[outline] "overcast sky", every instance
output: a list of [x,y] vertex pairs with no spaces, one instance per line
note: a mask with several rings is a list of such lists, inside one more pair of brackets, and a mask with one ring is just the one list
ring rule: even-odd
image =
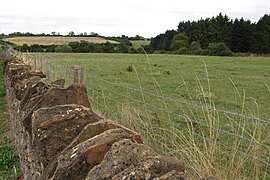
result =
[[231,19],[243,17],[254,22],[264,15],[270,13],[270,0],[179,0],[42,0],[1,0],[0,7],[0,33],[24,32],[41,33],[50,33],[54,31],[63,34],[68,34],[68,32],[73,31],[77,34],[85,32],[95,32],[102,35],[111,36],[119,36],[123,34],[130,36],[141,35],[145,37],[153,37],[170,29],[176,29],[179,22],[184,20],[197,20],[201,18],[211,17],[216,15],[220,12],[228,15]]

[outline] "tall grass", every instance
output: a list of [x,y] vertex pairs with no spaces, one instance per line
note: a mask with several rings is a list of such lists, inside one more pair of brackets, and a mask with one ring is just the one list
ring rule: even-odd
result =
[[[262,149],[260,144],[269,143],[269,135],[267,135],[268,128],[262,124],[257,122],[253,122],[242,117],[225,115],[219,112],[215,111],[215,103],[211,97],[211,85],[206,67],[205,71],[207,78],[207,87],[203,86],[199,77],[197,77],[197,81],[200,101],[200,109],[194,109],[194,107],[185,107],[181,104],[174,105],[181,109],[181,116],[173,115],[164,111],[174,107],[167,101],[162,98],[163,94],[162,90],[157,82],[153,78],[157,96],[157,106],[164,110],[152,108],[147,105],[147,95],[141,92],[141,106],[135,105],[128,97],[123,101],[116,100],[104,90],[97,93],[92,90],[89,94],[95,106],[97,111],[140,133],[143,137],[144,141],[158,152],[171,155],[183,161],[187,167],[187,177],[190,179],[201,179],[213,176],[219,179],[269,179],[269,166],[261,164],[260,159],[264,159],[269,163],[269,153],[269,149]],[[245,92],[240,93],[236,87],[236,98],[242,108],[242,113],[253,111],[245,108]],[[218,130],[227,129],[231,134],[223,134]],[[137,76],[139,87],[138,89],[143,90],[139,76]],[[259,116],[256,106],[253,113]],[[92,83],[92,87],[88,85],[87,86],[95,89]],[[132,91],[128,94],[132,97]],[[102,101],[98,100],[101,95]],[[200,123],[207,125],[203,127]],[[194,122],[195,118],[199,123]],[[245,141],[242,137],[250,141]]]
[[10,125],[9,118],[7,110],[7,104],[5,94],[4,82],[3,71],[4,61],[9,60],[9,56],[7,56],[6,52],[0,52],[0,178],[1,180],[10,179],[16,179],[21,173],[19,167],[18,157],[17,157],[14,145],[12,141],[12,138],[9,131],[10,131]]
[[[219,179],[269,179],[269,167],[266,165],[262,165],[259,159],[265,159],[269,164],[269,149],[263,150],[259,144],[264,144],[266,140],[269,143],[269,137],[265,136],[266,127],[259,123],[254,122],[250,122],[243,118],[233,117],[227,117],[227,120],[232,128],[232,133],[229,137],[225,136],[218,131],[225,124],[221,122],[225,115],[209,109],[209,107],[214,107],[214,102],[206,95],[210,93],[208,88],[206,92],[198,80],[198,86],[202,93],[201,104],[202,106],[199,117],[193,108],[186,109],[182,117],[173,116],[164,112],[150,110],[144,103],[141,107],[135,106],[126,99],[124,102],[116,102],[106,95],[104,91],[101,91],[102,101],[101,101],[91,93],[91,99],[95,106],[96,110],[126,126],[138,132],[142,135],[145,142],[157,151],[163,154],[169,154],[179,159],[185,163],[187,167],[187,177],[190,179],[202,179],[210,176],[214,176]],[[207,128],[193,122],[195,116],[199,121],[206,124]],[[160,99],[160,104],[166,108],[166,102]],[[238,136],[248,138],[251,142],[246,142]],[[244,96],[243,99],[243,110],[244,108]]]

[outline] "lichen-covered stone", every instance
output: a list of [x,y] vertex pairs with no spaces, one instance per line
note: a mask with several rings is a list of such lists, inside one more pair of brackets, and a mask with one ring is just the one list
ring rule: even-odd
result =
[[91,108],[90,104],[88,100],[87,94],[85,86],[77,84],[74,84],[65,89],[63,88],[54,87],[50,88],[47,92],[39,96],[36,96],[32,98],[26,103],[25,108],[25,115],[23,119],[22,120],[24,125],[26,129],[29,133],[31,136],[32,132],[31,128],[32,124],[31,119],[33,112],[40,108],[56,106],[56,105],[73,104],[77,104],[82,105],[86,107]]
[[112,180],[133,179],[156,180],[164,179],[169,180],[184,180],[184,165],[174,160],[172,161],[174,162],[168,161],[167,157],[166,159],[161,156],[151,156],[138,162],[137,164],[135,163],[130,166],[129,167],[118,174],[111,178]]
[[93,168],[88,174],[86,180],[111,179],[120,179],[128,177],[138,179],[146,179],[158,177],[165,174],[174,169],[182,172],[184,168],[183,165],[173,158],[160,156],[152,150],[152,149],[145,145],[136,143],[131,140],[125,139],[115,143],[110,150],[106,155],[101,163]]
[[[92,138],[93,137],[102,133],[107,130],[111,129],[115,129],[120,128],[127,132],[128,133],[140,135],[133,131],[125,127],[115,123],[113,121],[109,120],[102,120],[97,122],[88,124],[81,132],[66,149],[67,150],[77,145],[82,142]],[[142,143],[141,141],[140,143]]]
[[141,137],[136,134],[128,133],[122,129],[110,129],[88,140],[81,143],[69,150],[62,153],[58,158],[58,164],[52,179],[61,179],[66,176],[69,179],[84,179],[92,168],[100,163],[103,159],[105,154],[109,151],[111,147],[114,143],[124,139],[131,139],[136,142],[141,142]]
[[69,105],[62,105],[56,106],[49,108],[42,108],[34,112],[32,118],[32,143],[35,150],[42,166],[46,169],[47,163],[57,156],[65,147],[69,145],[72,141],[81,131],[86,125],[90,123],[97,122],[100,118],[90,109],[80,105],[74,104]]

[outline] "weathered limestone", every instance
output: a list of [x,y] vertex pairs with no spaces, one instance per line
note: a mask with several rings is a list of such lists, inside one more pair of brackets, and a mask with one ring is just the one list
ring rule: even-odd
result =
[[104,119],[97,122],[89,124],[84,128],[81,132],[66,149],[67,150],[72,148],[80,143],[92,138],[93,137],[102,133],[107,130],[120,128],[121,129],[122,129],[126,132],[132,134],[136,134],[139,136],[136,132],[134,132],[127,128],[113,122],[114,121],[108,120],[104,120]]
[[67,145],[71,143],[71,142],[80,132],[87,124],[92,123],[97,121],[101,118],[94,113],[90,109],[80,105],[74,104],[69,105],[61,105],[48,108],[41,108],[33,113],[32,120],[32,143],[40,162],[45,169],[48,163],[48,162],[55,158]]
[[93,168],[89,173],[86,179],[92,180],[105,179],[141,179],[151,179],[159,177],[164,175],[169,172],[173,170],[180,172],[184,172],[184,166],[172,158],[168,157],[160,156],[147,146],[145,145],[136,143],[131,140],[125,139],[115,143],[110,150],[106,155],[101,163]]
[[[54,174],[53,179],[61,179],[61,177],[68,177],[69,179],[73,179],[77,177],[79,179],[84,179],[87,175],[90,169],[99,164],[103,160],[104,156],[109,150],[114,143],[120,140],[125,139],[131,139],[135,141],[140,143],[142,142],[139,135],[130,133],[128,133],[124,130],[119,128],[120,129],[111,129],[104,132],[90,139],[79,144],[71,149],[66,151],[59,155],[58,160],[58,165]],[[71,169],[67,173],[66,169]]]
[[5,78],[6,88],[13,133],[19,156],[24,179],[60,179],[89,179],[93,180],[98,179],[163,179],[182,180],[183,178],[184,166],[175,159],[170,157],[161,156],[143,143],[140,135],[127,128],[99,116],[92,110],[87,95],[86,89],[83,85],[77,84],[64,88],[65,79],[59,80],[52,82],[48,82],[45,75],[38,71],[33,70],[30,66],[26,65],[19,61],[11,61],[5,65]]
[[58,105],[71,104],[79,104],[84,106],[90,108],[90,104],[87,97],[86,88],[81,85],[75,84],[65,89],[64,88],[54,87],[50,88],[47,92],[42,95],[31,98],[26,104],[25,109],[25,116],[22,120],[24,125],[26,129],[29,133],[31,136],[31,120],[33,112],[41,108],[50,107]]

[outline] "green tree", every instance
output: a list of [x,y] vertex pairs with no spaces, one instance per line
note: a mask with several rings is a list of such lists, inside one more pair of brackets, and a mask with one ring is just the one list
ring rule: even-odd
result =
[[115,48],[116,52],[121,53],[128,53],[129,51],[130,46],[129,48],[129,46],[122,43],[118,43],[120,44],[117,44]]
[[270,53],[270,15],[264,15],[258,22],[255,26],[254,30],[252,48],[252,52],[261,53]]
[[101,46],[101,48],[102,52],[106,53],[110,53],[114,52],[114,47],[112,43],[111,45],[111,43],[107,41],[106,43],[102,43]]
[[20,47],[20,50],[23,52],[29,52],[30,51],[30,47],[26,44],[22,44],[24,45]]
[[249,52],[252,44],[252,28],[251,23],[249,20],[245,21],[242,17],[240,20],[236,19],[234,21],[232,28],[230,44],[230,47],[233,52]]
[[212,29],[212,35],[211,42],[223,42],[227,44],[229,43],[231,32],[232,25],[232,21],[230,21],[229,17],[226,15],[223,16],[222,13],[219,13],[219,15],[211,19],[212,26],[211,31]]
[[34,44],[30,46],[30,52],[44,52],[43,48],[38,44]]
[[208,55],[213,56],[230,56],[232,55],[232,51],[227,47],[225,43],[210,43],[208,49],[209,53],[208,51]]
[[163,34],[161,34],[157,36],[156,37],[151,39],[148,49],[151,51],[162,50],[166,50],[167,52],[170,48],[172,41],[173,38],[177,32],[174,30],[169,30],[167,31]]
[[200,43],[196,41],[192,41],[190,45],[190,49],[194,51],[197,50],[202,50],[201,45]]
[[75,36],[75,35],[74,31],[70,31],[68,35],[69,36]]
[[170,48],[170,50],[177,50],[185,48],[189,48],[189,44],[188,37],[183,33],[179,33],[177,34],[176,34],[173,38]]
[[64,45],[60,45],[55,48],[55,52],[62,53],[68,53],[72,52],[72,48],[69,46],[65,44]]

